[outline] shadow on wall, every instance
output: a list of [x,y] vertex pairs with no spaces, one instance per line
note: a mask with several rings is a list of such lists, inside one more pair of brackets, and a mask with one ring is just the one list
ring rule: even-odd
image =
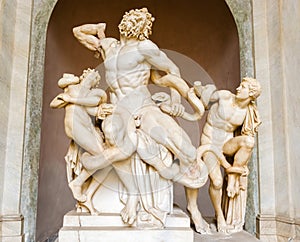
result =
[[[159,47],[184,56],[201,69],[195,69],[180,58],[173,61],[181,68],[182,75],[190,84],[199,79],[203,83],[214,82],[218,88],[234,91],[240,82],[239,52],[238,33],[233,18],[225,2],[217,0],[205,1],[194,0],[186,1],[177,1],[173,0],[165,1],[154,0],[143,1],[142,6],[139,0],[122,1],[114,0],[89,0],[85,1],[75,0],[62,0],[57,3],[50,20],[48,30],[46,48],[42,124],[41,150],[39,178],[37,225],[37,241],[43,241],[56,233],[62,225],[63,215],[68,211],[74,208],[75,204],[67,183],[64,157],[70,141],[65,135],[63,126],[64,110],[51,110],[49,106],[50,102],[60,91],[56,83],[63,73],[73,73],[80,76],[83,69],[90,67],[96,68],[100,63],[94,58],[92,53],[79,44],[72,35],[72,27],[87,23],[107,22],[106,35],[118,38],[118,24],[124,12],[134,8],[147,7],[156,19],[153,28],[153,34],[151,38]],[[215,216],[208,196],[207,187],[203,187],[199,197],[199,206],[204,216]],[[186,131],[191,137],[194,145],[198,146],[201,129],[201,123],[190,124],[180,121]],[[175,185],[175,202],[185,209],[185,198],[183,186]],[[199,129],[199,134],[194,131]]]

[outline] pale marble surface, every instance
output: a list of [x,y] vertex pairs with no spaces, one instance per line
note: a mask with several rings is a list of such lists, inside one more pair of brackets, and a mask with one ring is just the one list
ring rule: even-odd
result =
[[226,242],[228,241],[233,242],[242,242],[240,241],[247,242],[255,242],[260,240],[256,239],[253,235],[251,235],[245,231],[243,231],[230,235],[219,234],[207,235],[203,235],[196,233],[195,232],[194,238],[194,242],[199,242],[203,241],[210,242],[217,242],[215,241]]
[[[105,227],[110,227],[112,223],[114,227],[118,227],[129,228],[122,220],[119,213],[103,213],[99,215],[92,216],[88,213],[78,213],[74,210],[67,213],[64,217],[64,226],[67,227],[100,227],[98,226]],[[166,228],[190,228],[190,219],[182,210],[175,206],[173,213],[169,215],[166,220]],[[133,227],[136,227],[136,224],[133,224]]]
[[9,239],[13,239],[14,237],[18,237],[18,238],[23,236],[23,223],[24,219],[23,216],[19,215],[10,215],[6,216],[0,216],[0,227],[1,231],[0,236],[6,237]]
[[[202,235],[198,233],[194,232],[194,242],[204,242],[202,241],[213,242],[217,241],[224,242],[230,241],[237,242],[242,242],[240,241],[247,242],[255,242],[260,241],[253,235],[252,235],[245,231],[241,231],[243,232],[235,233],[230,235],[218,234],[206,235]],[[275,241],[275,237],[273,240],[268,240],[266,239],[261,241],[268,241],[272,242]],[[164,241],[163,238],[159,238],[160,240],[158,241]],[[57,242],[58,242],[58,238],[54,241]]]
[[24,134],[26,97],[28,72],[30,32],[32,1],[1,1],[0,19],[1,23],[0,31],[1,73],[1,86],[0,91],[1,97],[1,121],[0,152],[1,154],[0,179],[0,239],[21,241],[23,234],[23,218],[20,209],[21,193],[22,175]]
[[299,150],[300,130],[300,117],[299,110],[300,100],[299,98],[300,84],[298,80],[300,61],[300,56],[294,53],[300,53],[300,49],[299,45],[300,39],[300,1],[292,1],[287,4],[285,4],[281,13],[281,28],[282,32],[281,36],[282,40],[282,47],[283,51],[282,56],[282,64],[285,90],[283,94],[285,98],[284,102],[286,109],[285,129],[285,133],[287,148],[287,155],[289,163],[287,166],[287,173],[290,178],[290,182],[283,184],[287,187],[290,187],[290,195],[289,199],[290,207],[294,207],[293,211],[289,208],[287,213],[289,217],[293,217],[296,219],[300,219],[300,188],[299,184],[300,168],[300,154]]
[[174,229],[154,230],[139,230],[133,229],[120,231],[112,228],[108,229],[100,229],[93,231],[94,230],[71,231],[64,231],[60,235],[60,242],[64,241],[65,242],[98,242],[99,238],[103,239],[107,242],[114,242],[118,241],[127,242],[155,242],[159,241],[166,242],[176,242],[193,241],[193,231],[185,231],[181,229],[179,230]]
[[[31,1],[19,1],[20,7],[16,9],[14,21],[10,27],[10,31],[15,33],[13,40],[11,40],[12,45],[12,49],[8,48],[11,53],[7,53],[7,56],[12,56],[12,62],[8,68],[11,72],[11,78],[9,86],[8,111],[4,116],[8,116],[7,125],[7,132],[6,137],[3,137],[6,142],[5,148],[1,153],[6,155],[3,160],[5,164],[5,173],[3,177],[4,181],[3,189],[2,212],[4,214],[15,214],[19,213],[19,209],[21,196],[21,176],[23,151],[24,124],[26,96],[26,91],[28,67],[29,49],[29,35],[27,34],[30,30],[30,21]],[[14,7],[13,3],[7,5],[7,7]]]
[[271,94],[271,83],[269,67],[268,44],[266,19],[267,15],[265,7],[262,2],[254,1],[254,35],[254,41],[256,53],[255,57],[256,69],[256,78],[264,81],[261,82],[264,93],[258,101],[258,107],[264,107],[261,112],[261,119],[264,121],[260,128],[260,132],[258,133],[259,145],[258,149],[259,151],[259,156],[265,161],[259,163],[259,170],[264,174],[259,177],[260,185],[260,197],[261,201],[260,206],[260,210],[265,214],[275,214],[275,194],[274,185],[275,181],[274,166],[274,144],[273,146],[272,110],[271,103],[272,105]]
[[288,4],[283,4],[279,1],[253,1],[254,10],[253,14],[254,26],[254,44],[256,77],[262,81],[262,87],[265,91],[265,95],[258,101],[258,105],[261,109],[263,124],[258,138],[259,142],[259,157],[260,161],[259,166],[260,174],[259,178],[260,184],[260,209],[258,219],[259,234],[262,239],[268,241],[282,241],[296,237],[295,221],[299,218],[300,213],[299,206],[299,178],[300,172],[299,161],[299,117],[298,113],[299,101],[298,95],[300,88],[298,80],[299,60],[299,46],[300,39],[299,34],[299,1],[292,1]]
[[104,241],[113,242],[118,241],[139,242],[146,241],[155,242],[159,241],[170,242],[178,242],[193,241],[194,232],[190,227],[190,218],[180,209],[175,206],[173,214],[167,216],[166,224],[164,229],[138,229],[135,224],[131,227],[123,223],[122,219],[118,213],[109,213],[96,216],[91,216],[85,213],[79,214],[74,211],[70,212],[64,216],[64,226],[59,233],[59,241],[63,242],[88,241],[86,242],[95,241],[99,241],[99,238]]
[[37,193],[38,189],[38,174],[40,154],[41,130],[42,104],[43,97],[44,67],[45,54],[46,36],[49,19],[54,7],[58,0],[36,0],[32,2],[31,9],[31,31],[23,35],[25,36],[29,34],[31,42],[29,54],[29,67],[27,87],[26,110],[26,116],[24,140],[23,166],[22,179],[21,209],[22,213],[26,218],[24,222],[25,241],[34,241],[36,233],[37,201],[38,197]]

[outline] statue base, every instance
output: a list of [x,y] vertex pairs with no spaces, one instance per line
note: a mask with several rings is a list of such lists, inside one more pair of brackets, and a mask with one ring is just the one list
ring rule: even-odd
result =
[[138,228],[135,223],[131,226],[124,224],[119,213],[106,213],[96,216],[92,216],[87,213],[78,213],[75,211],[68,212],[64,217],[63,227],[59,230],[59,242],[96,242],[100,241],[111,242],[119,241],[126,242],[155,242],[159,241],[170,242],[193,242],[194,238],[194,233],[190,226],[190,219],[179,207],[174,207],[173,213],[167,216],[165,228],[161,229],[148,228]]

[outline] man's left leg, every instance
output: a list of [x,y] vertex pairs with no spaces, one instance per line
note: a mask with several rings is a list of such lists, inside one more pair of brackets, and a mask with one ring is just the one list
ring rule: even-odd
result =
[[[254,137],[250,136],[245,136],[241,135],[243,136],[238,136],[231,139],[224,144],[223,149],[224,154],[231,156],[234,156],[234,161],[232,166],[236,169],[236,172],[230,173],[228,175],[228,181],[227,192],[229,197],[233,197],[237,194],[239,193],[239,178],[241,173],[244,169],[244,168],[247,164],[251,156],[254,145]],[[240,173],[238,172],[240,169]]]

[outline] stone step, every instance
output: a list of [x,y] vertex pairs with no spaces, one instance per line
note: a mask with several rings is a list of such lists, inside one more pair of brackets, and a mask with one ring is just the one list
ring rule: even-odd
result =
[[99,215],[93,216],[87,213],[78,213],[75,211],[68,212],[64,217],[64,221],[63,228],[60,229],[59,234],[59,242],[92,242],[97,241],[114,242],[118,241],[125,242],[193,242],[194,238],[194,233],[190,226],[190,219],[179,207],[174,207],[172,214],[167,215],[165,228],[148,228],[144,227],[143,229],[136,227],[136,225],[130,226],[124,224],[119,213],[104,213]]
[[135,228],[130,227],[130,228],[110,227],[100,227],[72,228],[67,228],[65,227],[60,230],[59,235],[59,242],[97,242],[101,241],[110,242],[114,242],[118,241],[123,242],[193,242],[193,231],[189,228],[174,228],[143,230]]
[[[64,227],[108,227],[112,226],[117,227],[129,227],[128,225],[123,223],[120,214],[116,213],[105,213],[98,215],[93,215],[93,216],[88,213],[78,213],[75,211],[69,211],[64,217],[64,221],[63,223]],[[180,209],[174,206],[173,213],[167,216],[166,221],[165,227],[170,228],[176,227],[183,228],[190,227],[190,218]],[[135,224],[132,225],[135,227]]]

